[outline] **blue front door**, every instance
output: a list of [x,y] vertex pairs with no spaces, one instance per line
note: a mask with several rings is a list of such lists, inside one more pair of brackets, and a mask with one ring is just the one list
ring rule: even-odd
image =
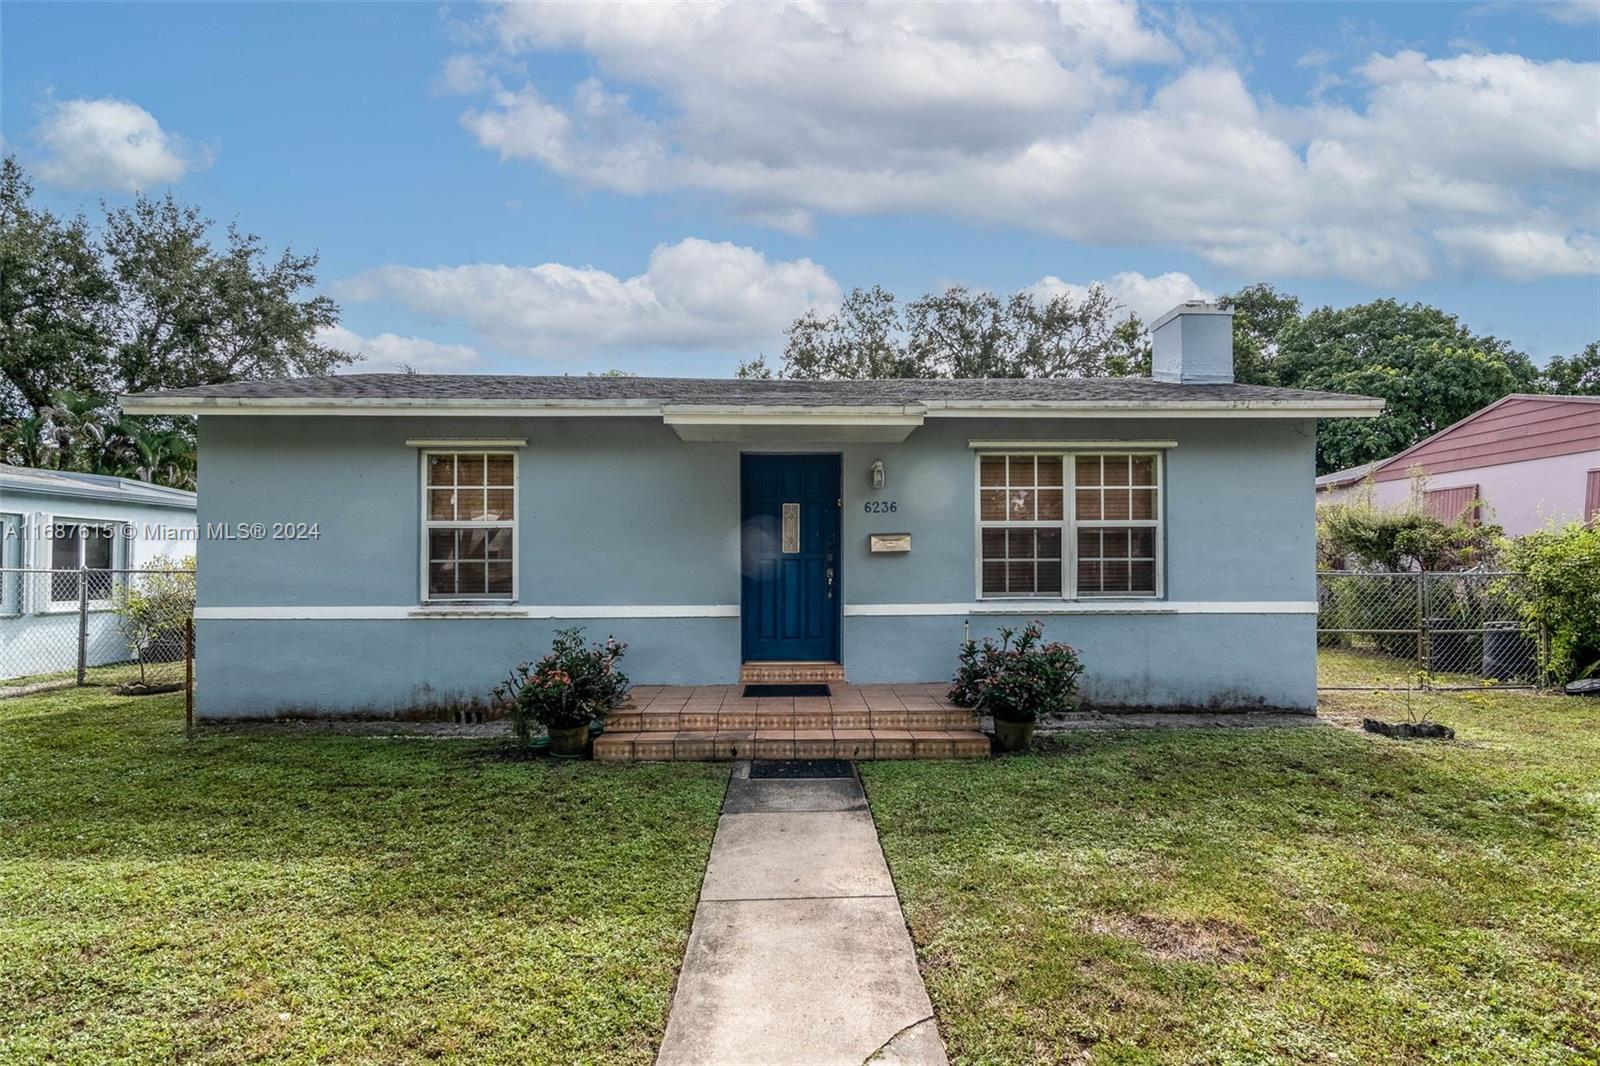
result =
[[744,661],[839,661],[839,623],[840,457],[836,455],[779,455],[745,454],[741,466],[742,529],[742,633]]

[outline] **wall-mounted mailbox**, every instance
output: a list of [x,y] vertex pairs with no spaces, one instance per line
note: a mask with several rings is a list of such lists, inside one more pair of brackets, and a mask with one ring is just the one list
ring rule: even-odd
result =
[[869,552],[874,553],[902,553],[911,551],[911,533],[889,533],[887,534],[869,534]]

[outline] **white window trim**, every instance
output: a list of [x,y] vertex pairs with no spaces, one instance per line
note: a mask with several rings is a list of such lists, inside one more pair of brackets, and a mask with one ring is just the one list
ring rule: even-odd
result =
[[[1095,603],[1163,600],[1165,596],[1165,529],[1166,523],[1164,451],[1150,448],[1071,447],[1067,448],[1040,447],[1036,445],[975,450],[973,460],[974,598],[979,602],[1042,603]],[[983,532],[985,528],[981,508],[981,464],[985,457],[1061,455],[1063,464],[1063,518],[1059,523],[1062,533],[1062,595],[985,595],[983,589]],[[1154,528],[1154,593],[1100,593],[1080,596],[1077,589],[1076,457],[1080,455],[1123,455],[1133,457],[1149,457],[1154,459],[1157,519],[1152,527],[1147,520],[1096,520],[1093,525],[1109,528]],[[1020,528],[1054,528],[1059,524],[1051,521],[1014,524]],[[994,523],[993,528],[1008,528],[1013,523]]]
[[[53,597],[53,578],[56,573],[80,573],[85,559],[86,541],[80,541],[78,552],[79,565],[77,570],[64,570],[56,568],[54,560],[55,533],[62,526],[94,527],[107,528],[111,531],[111,558],[108,570],[111,574],[111,587],[114,591],[120,581],[126,581],[126,573],[119,580],[118,572],[128,569],[122,563],[126,558],[127,530],[129,522],[122,520],[53,515],[44,515],[41,529],[49,530],[50,536],[44,540],[45,564],[41,569],[45,571],[39,613],[75,613],[79,608],[79,599],[59,600]],[[87,608],[92,611],[107,611],[114,607],[114,597],[87,600]]]
[[[0,618],[21,617],[26,611],[26,595],[27,575],[21,571],[26,567],[23,551],[26,543],[27,529],[27,516],[20,512],[0,512]],[[15,599],[8,607],[5,597],[6,589],[14,589]]]
[[[520,522],[523,506],[520,489],[520,453],[512,447],[463,446],[419,449],[419,489],[418,506],[419,528],[419,604],[424,607],[459,605],[505,605],[518,603],[520,588]],[[485,529],[507,528],[511,530],[513,550],[511,592],[509,596],[491,595],[430,598],[428,587],[429,530],[436,527],[457,529],[470,526]],[[457,455],[464,454],[508,454],[512,460],[513,519],[508,522],[492,522],[430,521],[428,514],[428,458],[433,455]]]

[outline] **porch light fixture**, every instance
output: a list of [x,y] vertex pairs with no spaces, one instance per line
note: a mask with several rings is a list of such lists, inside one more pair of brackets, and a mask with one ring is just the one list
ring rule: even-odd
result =
[[873,489],[884,489],[886,481],[885,468],[883,461],[879,460],[874,462],[870,468],[871,485]]

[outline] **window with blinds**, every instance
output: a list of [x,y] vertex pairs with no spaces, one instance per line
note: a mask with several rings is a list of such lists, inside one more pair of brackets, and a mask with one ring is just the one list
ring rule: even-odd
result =
[[1161,488],[1159,455],[1151,453],[1039,454],[980,454],[978,475],[979,595],[986,598],[1025,597],[1081,598],[1157,596],[1160,591]]
[[509,600],[514,599],[517,502],[515,453],[509,452],[424,452],[424,499],[423,503],[426,600]]

